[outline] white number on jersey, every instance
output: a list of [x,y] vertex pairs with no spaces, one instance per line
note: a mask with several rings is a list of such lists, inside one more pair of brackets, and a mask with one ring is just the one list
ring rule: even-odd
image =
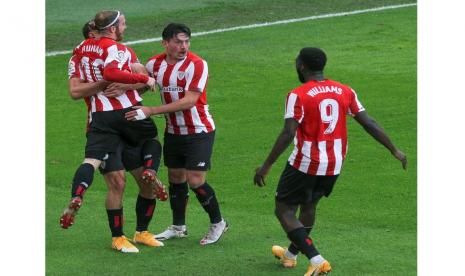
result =
[[320,103],[319,107],[321,116],[321,119],[323,123],[329,123],[329,124],[328,128],[324,131],[324,134],[329,134],[333,132],[335,130],[339,115],[339,108],[338,103],[336,100],[332,99],[325,99],[320,102]]
[[[89,58],[87,57],[82,57],[81,62],[81,64],[83,68],[88,82],[93,82],[98,81],[103,79],[102,73],[103,75],[103,69],[104,61],[101,59],[95,59],[90,66],[89,62]],[[92,69],[90,68],[92,65]]]

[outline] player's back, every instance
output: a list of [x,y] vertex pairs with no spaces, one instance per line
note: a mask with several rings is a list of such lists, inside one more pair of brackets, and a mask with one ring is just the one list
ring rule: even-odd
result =
[[103,37],[99,39],[90,38],[86,40],[79,46],[77,51],[81,59],[81,66],[85,74],[85,78],[87,82],[94,82],[99,80],[103,80],[103,69],[111,63],[116,63],[120,69],[130,71],[131,52],[127,48],[127,47],[107,37]]
[[289,160],[290,164],[304,172],[317,175],[328,175],[339,174],[342,162],[346,155],[347,137],[346,114],[356,113],[363,110],[362,106],[358,101],[355,92],[349,87],[340,83],[327,79],[320,81],[312,80],[298,87],[289,93],[286,113],[288,114],[292,111],[292,117],[299,121],[300,124],[297,130],[295,148]]
[[305,140],[312,141],[323,141],[339,139],[345,139],[347,131],[346,128],[346,116],[349,112],[349,106],[353,99],[353,92],[349,87],[334,81],[327,79],[323,81],[318,81],[312,80],[299,87],[297,91],[300,99],[302,103],[304,115],[302,123],[302,129]]
[[[96,82],[104,79],[104,69],[113,67],[123,71],[131,72],[130,64],[132,60],[136,62],[137,58],[134,52],[132,52],[125,46],[107,37],[103,37],[99,39],[88,38],[75,49],[73,53],[79,60],[80,78],[87,82]],[[101,91],[91,96],[89,100],[91,104],[90,108],[91,112],[108,111],[126,108],[137,104],[142,100],[136,90],[128,90],[123,94],[116,97],[106,97]]]

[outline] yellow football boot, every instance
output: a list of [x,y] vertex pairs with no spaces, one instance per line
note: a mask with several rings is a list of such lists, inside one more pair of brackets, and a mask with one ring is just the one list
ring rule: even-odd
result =
[[331,267],[329,262],[325,260],[321,263],[322,264],[316,265],[309,264],[307,272],[303,275],[306,276],[312,276],[325,275],[331,272]]
[[132,244],[131,244],[129,240],[124,236],[119,236],[121,237],[113,237],[112,240],[112,248],[123,253],[137,253],[140,251]]
[[282,264],[285,268],[294,268],[297,264],[297,260],[295,259],[291,259],[285,256],[286,249],[282,247],[277,245],[273,245],[272,248],[272,254],[278,259],[279,259]]
[[153,234],[147,231],[145,231],[139,232],[137,230],[135,234],[132,242],[142,244],[153,247],[157,247],[164,246],[164,244],[156,239],[155,238]]

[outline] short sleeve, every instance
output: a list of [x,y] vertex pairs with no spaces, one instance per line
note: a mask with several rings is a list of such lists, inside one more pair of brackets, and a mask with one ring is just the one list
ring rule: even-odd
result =
[[348,115],[355,115],[360,112],[366,110],[358,99],[357,93],[352,89],[350,89],[350,101],[348,111]]
[[200,92],[204,91],[205,88],[207,83],[208,75],[208,66],[205,60],[197,60],[188,66],[186,73],[187,75],[186,90],[191,91],[195,91]]
[[149,74],[149,76],[156,78],[156,76],[154,76],[154,66],[156,59],[151,59],[147,62],[146,67],[147,71]]
[[295,119],[298,123],[301,123],[303,119],[304,115],[304,111],[301,99],[299,98],[298,94],[297,94],[293,92],[289,92],[287,96],[285,108],[285,114],[284,118],[287,119],[291,118]]

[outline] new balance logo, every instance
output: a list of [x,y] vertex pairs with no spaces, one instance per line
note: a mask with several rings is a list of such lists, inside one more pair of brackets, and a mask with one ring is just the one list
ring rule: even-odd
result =
[[197,165],[197,167],[204,167],[205,166],[205,162],[199,162]]

